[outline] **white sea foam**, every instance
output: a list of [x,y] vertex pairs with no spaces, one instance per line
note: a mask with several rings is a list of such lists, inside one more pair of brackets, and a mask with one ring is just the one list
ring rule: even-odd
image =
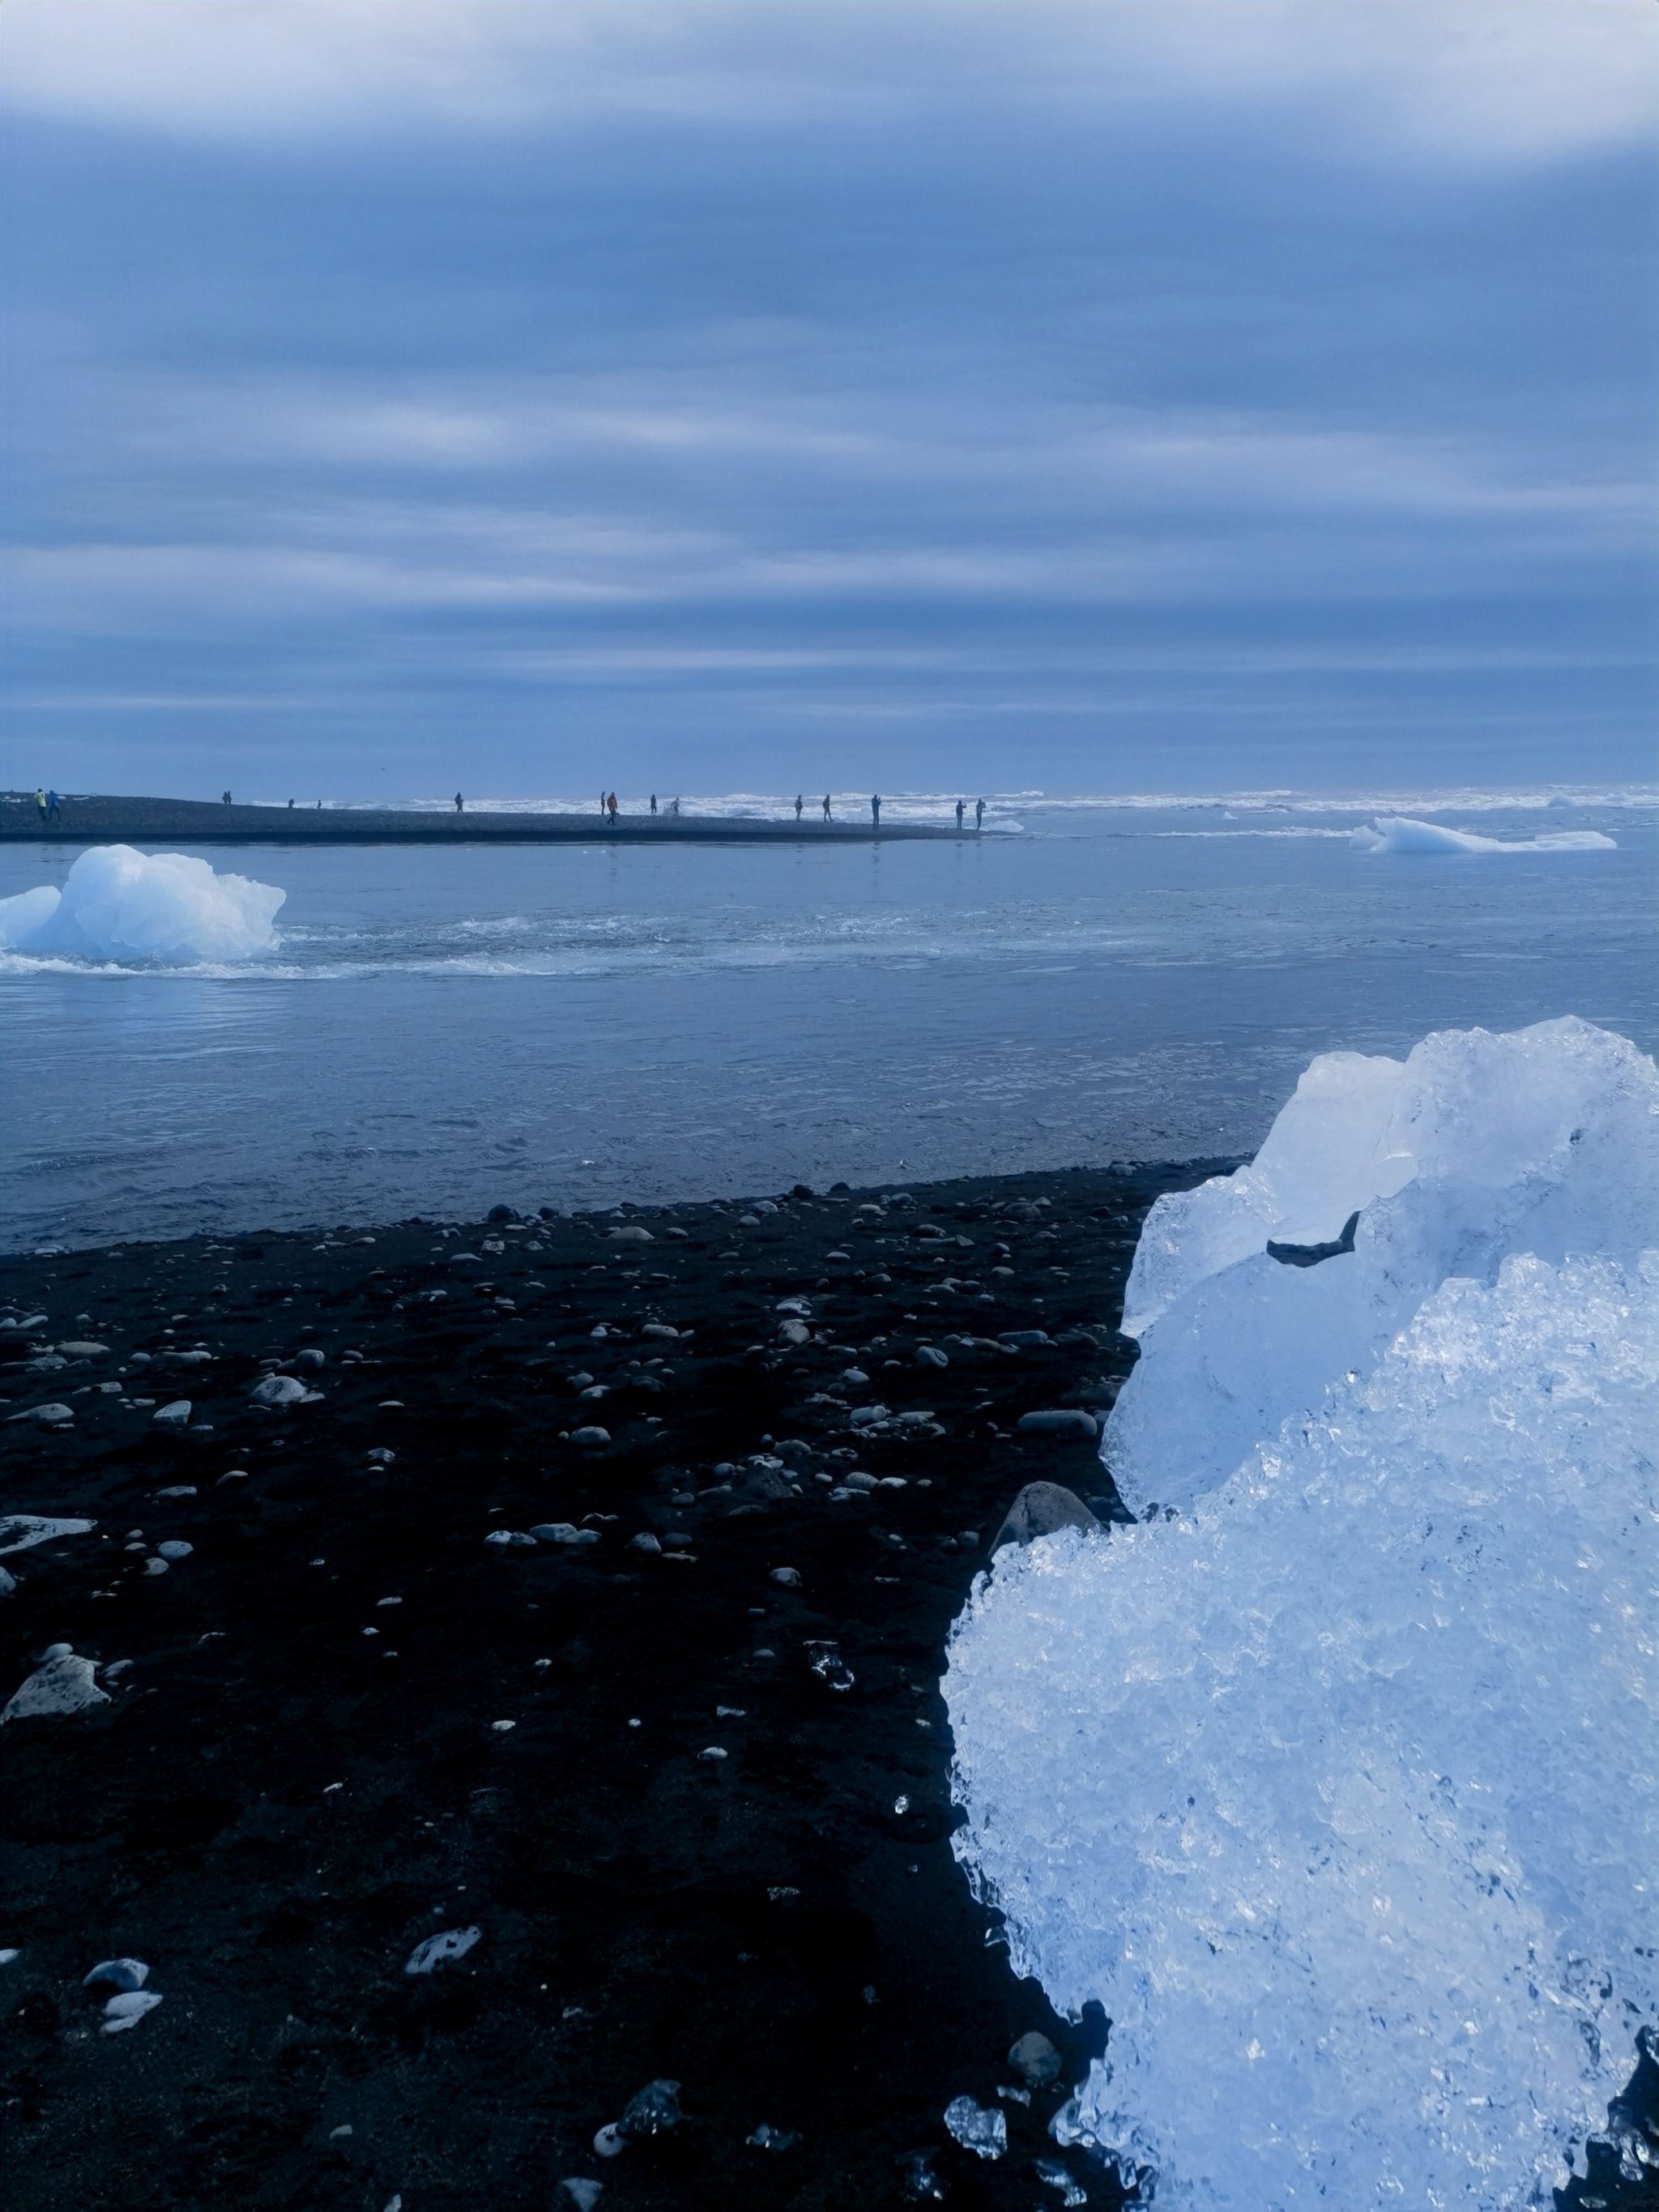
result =
[[273,920],[287,896],[283,890],[236,874],[216,872],[207,861],[176,854],[144,854],[124,844],[88,848],[76,858],[60,891],[43,885],[0,902],[0,948],[33,957],[172,966],[244,960],[276,945]]
[[1351,836],[1354,849],[1376,854],[1532,854],[1616,849],[1616,840],[1593,830],[1565,830],[1520,839],[1504,839],[1407,817],[1378,816],[1371,824],[1357,826]]
[[[1070,2012],[1097,1998],[1114,2021],[1109,2045],[1064,2128],[1159,2174],[1159,2201],[1220,2212],[1383,2203],[1497,2212],[1541,2202],[1630,2075],[1638,2030],[1659,2007],[1650,1878],[1659,1857],[1659,1650],[1651,1629],[1659,1564],[1659,1257],[1656,1234],[1659,1072],[1620,1038],[1567,1021],[1504,1037],[1439,1036],[1399,1064],[1338,1054],[1315,1063],[1255,1165],[1149,1219],[1132,1288],[1149,1347],[1171,1322],[1199,1316],[1212,1367],[1227,1368],[1223,1340],[1273,1374],[1243,1448],[1207,1437],[1193,1376],[1166,1364],[1147,1408],[1180,1417],[1168,1438],[1141,1437],[1142,1473],[1188,1510],[1096,1537],[1069,1532],[999,1556],[953,1633],[947,1679],[966,1864],[1008,1917],[1012,1963]],[[1376,1346],[1319,1337],[1328,1365],[1317,1389],[1301,1340],[1322,1328],[1318,1299],[1275,1303],[1277,1285],[1300,1285],[1375,1322],[1390,1272],[1403,1284]],[[1356,1252],[1301,1268],[1261,1257],[1262,1230],[1322,1243],[1358,1207]],[[1343,1270],[1372,1279],[1370,1303],[1335,1291]],[[1237,1436],[1237,1407],[1210,1398],[1220,1431]],[[1299,1406],[1279,1425],[1274,1395],[1291,1387]]]

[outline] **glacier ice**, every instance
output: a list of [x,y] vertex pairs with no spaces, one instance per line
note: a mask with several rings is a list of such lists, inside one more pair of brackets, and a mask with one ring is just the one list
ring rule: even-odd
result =
[[216,872],[207,861],[177,854],[147,854],[119,844],[88,848],[74,861],[62,890],[42,885],[0,902],[0,949],[36,957],[173,965],[243,959],[272,948],[276,941],[272,923],[287,895],[281,890],[239,875]]
[[[1146,1222],[1126,1291],[1123,1330],[1140,1340],[1140,1358],[1109,1417],[1102,1449],[1121,1497],[1138,1513],[1152,1502],[1182,1506],[1229,1474],[1251,1446],[1293,1416],[1316,1409],[1328,1383],[1366,1370],[1437,1284],[1454,1273],[1489,1282],[1509,1253],[1603,1252],[1627,1261],[1659,1242],[1659,1070],[1628,1041],[1571,1017],[1503,1036],[1478,1030],[1431,1033],[1402,1061],[1350,1053],[1322,1054],[1308,1067],[1253,1162],[1233,1175],[1157,1200]],[[1357,1210],[1352,1251],[1310,1267],[1281,1265],[1266,1247],[1333,1241]]]
[[1616,849],[1616,839],[1596,830],[1546,832],[1529,838],[1502,839],[1407,817],[1378,816],[1371,824],[1358,826],[1349,840],[1354,849],[1376,854],[1531,854]]
[[[959,1856],[1006,1916],[1012,1963],[1072,2014],[1097,1998],[1113,2020],[1109,2045],[1064,2117],[1064,2135],[1158,2173],[1159,2202],[1221,2212],[1384,2203],[1498,2212],[1546,2202],[1630,2075],[1638,2032],[1659,2010],[1651,1891],[1658,1860],[1659,1257],[1652,1245],[1656,1072],[1621,1041],[1570,1022],[1510,1037],[1431,1037],[1406,1064],[1316,1062],[1298,1097],[1304,1146],[1263,1147],[1261,1177],[1148,1232],[1138,1287],[1147,1334],[1240,1267],[1241,1216],[1291,1206],[1291,1187],[1344,1206],[1365,1173],[1382,1186],[1359,1210],[1402,1221],[1392,1254],[1413,1287],[1374,1350],[1190,1488],[1188,1510],[1097,1535],[1069,1529],[998,1555],[953,1632],[945,1688],[955,1737]],[[1310,1316],[1281,1305],[1253,1328],[1255,1356],[1270,1364]],[[1256,1278],[1313,1285],[1364,1261],[1346,1257]],[[1218,1331],[1252,1327],[1249,1298],[1212,1308]],[[1385,1143],[1347,1143],[1341,1096]],[[1412,1138],[1413,1179],[1398,1182],[1401,1138]],[[1291,1220],[1321,1242],[1334,1223]]]

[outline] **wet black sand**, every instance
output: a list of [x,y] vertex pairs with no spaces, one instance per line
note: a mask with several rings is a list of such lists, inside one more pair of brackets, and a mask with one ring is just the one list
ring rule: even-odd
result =
[[[749,1226],[733,1205],[438,1233],[426,1225],[145,1247],[0,1261],[0,1296],[35,1324],[10,1340],[3,1413],[56,1399],[76,1413],[70,1429],[8,1426],[6,1510],[96,1516],[97,1530],[12,1556],[19,1589],[3,1608],[6,1695],[55,1641],[124,1669],[96,1713],[6,1727],[4,1983],[9,2206],[175,2206],[552,2207],[565,2175],[601,2179],[607,2205],[842,2207],[906,2202],[905,2154],[927,2148],[960,2204],[1030,2204],[1057,2090],[1009,2112],[1010,2156],[985,2166],[948,2143],[940,2115],[956,2094],[994,2100],[1015,2036],[1042,2027],[1081,2071],[1090,2038],[1054,2021],[1036,1987],[1015,1982],[951,1854],[942,1643],[1005,1507],[1024,1480],[1048,1475],[1097,1498],[1108,1488],[1091,1444],[1009,1434],[1025,1409],[1109,1403],[1129,1350],[1114,1328],[1141,1216],[1154,1193],[1200,1172],[1066,1173],[927,1188],[876,1217],[854,1212],[872,1194],[789,1199]],[[118,1954],[144,1959],[165,2002],[130,2033],[109,2038],[80,1978]],[[591,2138],[646,2081],[681,2081],[684,2124],[602,2164]],[[319,1402],[265,1412],[249,1401],[260,1359],[319,1349]],[[403,1969],[424,1936],[477,1924],[473,1952],[423,1980]],[[495,1547],[487,1534],[592,1516],[595,1545]],[[934,1419],[856,1443],[849,1410],[878,1401]],[[189,1395],[194,1426],[171,1435],[101,1382],[159,1404]],[[26,1346],[89,1340],[110,1348],[60,1370],[28,1370]],[[832,1502],[815,1474],[853,1469],[908,1485]],[[842,1692],[811,1670],[807,1644],[833,1639],[856,1679]],[[809,1298],[816,1344],[780,1344],[779,1299]],[[161,1576],[144,1563],[169,1538],[195,1547]],[[597,1452],[560,1437],[587,1419],[611,1432]],[[988,1340],[1036,1328],[1054,1343],[1011,1352]],[[748,2144],[761,2122],[799,2136],[787,2150]],[[858,1347],[868,1387],[842,1385],[848,1354]],[[919,1340],[945,1350],[948,1368],[917,1365]],[[629,1548],[647,1530],[682,1556]],[[613,1241],[625,1218],[653,1241]],[[579,1373],[611,1393],[580,1401]]]
[[[938,1687],[945,1634],[1012,1496],[1040,1475],[1113,1506],[1091,1443],[1011,1434],[1024,1410],[1110,1403],[1131,1351],[1114,1326],[1145,1207],[1200,1169],[1036,1175],[880,1193],[789,1197],[746,1224],[740,1206],[657,1210],[519,1226],[421,1224],[0,1261],[0,1298],[33,1327],[3,1334],[3,1417],[51,1399],[74,1411],[70,1427],[6,1426],[6,1510],[96,1516],[97,1529],[10,1556],[19,1589],[0,1603],[6,1696],[58,1641],[117,1671],[96,1712],[4,1728],[3,2079],[8,2207],[295,2207],[557,2212],[565,2176],[601,2180],[611,2208],[866,2207],[920,2202],[914,2153],[962,2208],[1060,2204],[1034,2170],[1064,2083],[1006,2112],[1009,2155],[982,2164],[948,2141],[941,2114],[957,2094],[994,2102],[1015,2037],[1040,2028],[1080,2075],[1101,2026],[1056,2021],[1035,1985],[1017,1981],[950,1852],[949,1740]],[[125,1954],[146,1960],[163,2005],[112,2038],[80,1981],[94,1962]],[[681,2082],[682,2124],[603,2162],[592,2137],[653,2076]],[[286,1362],[323,1395],[285,1411],[251,1403],[263,1360]],[[477,1948],[425,1979],[403,1971],[426,1936],[477,1925]],[[486,1535],[562,1521],[600,1530],[589,1546],[492,1547]],[[856,1440],[850,1411],[873,1403],[933,1418]],[[817,1476],[854,1469],[906,1485],[833,1501]],[[1601,2162],[1580,2203],[1652,2203]],[[812,1343],[781,1343],[780,1299],[806,1297]],[[1117,2203],[1115,2185],[1068,2153],[1088,2203]],[[830,1640],[855,1678],[838,1692],[809,1662]],[[84,1340],[109,1348],[40,1370],[40,1346]],[[158,1431],[154,1408],[187,1394],[192,1427]],[[195,1547],[160,1575],[145,1567],[168,1539]],[[1051,1343],[1005,1351],[1002,1333],[1037,1328]],[[749,2142],[762,2124],[799,2138],[783,2149]],[[593,1451],[569,1438],[584,1421],[611,1431]],[[869,1384],[843,1386],[852,1346]]]

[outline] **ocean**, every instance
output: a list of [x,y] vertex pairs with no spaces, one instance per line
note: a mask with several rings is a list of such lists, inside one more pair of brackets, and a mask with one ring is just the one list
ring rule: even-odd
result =
[[[6,1028],[3,1242],[12,1249],[549,1205],[562,1208],[1137,1159],[1236,1156],[1255,1147],[1309,1058],[1334,1048],[1399,1054],[1431,1028],[1518,1026],[1570,1012],[1659,1047],[1659,799],[1652,793],[1460,793],[1311,799],[1280,793],[1201,800],[997,799],[977,838],[840,848],[200,848],[201,858],[285,890],[274,951],[246,962],[152,969],[0,954],[0,1016]],[[1504,842],[1595,830],[1611,847],[1504,852],[1357,849],[1355,829],[1392,813],[1425,817]],[[0,897],[64,879],[74,851],[20,844],[0,848]],[[782,812],[783,801],[744,796],[686,802],[688,813]],[[888,819],[945,818],[945,799],[888,799]]]

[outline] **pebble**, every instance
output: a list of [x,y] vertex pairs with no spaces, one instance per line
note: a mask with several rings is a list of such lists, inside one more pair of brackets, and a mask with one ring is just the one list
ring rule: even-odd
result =
[[11,1720],[74,1714],[109,1701],[108,1695],[96,1686],[94,1662],[75,1654],[68,1644],[50,1646],[43,1664],[24,1681],[0,1712],[0,1726]]
[[82,1985],[84,1989],[94,1990],[102,1987],[117,1993],[135,1991],[141,1989],[149,1978],[149,1967],[145,1962],[130,1956],[100,1962],[85,1976]]
[[489,1533],[484,1539],[486,1544],[498,1547],[536,1548],[536,1539],[533,1534],[513,1530],[495,1530]]
[[67,1405],[56,1401],[50,1401],[9,1416],[9,1422],[33,1421],[47,1427],[69,1425],[74,1421],[74,1411]]
[[191,1556],[194,1547],[187,1541],[181,1540],[169,1540],[158,1545],[156,1548],[158,1556],[164,1561],[177,1562]]
[[580,2212],[592,2212],[603,2192],[603,2185],[595,2179],[576,2177],[565,2177],[559,2185]]
[[605,1427],[598,1425],[584,1425],[572,1431],[570,1441],[582,1449],[595,1449],[608,1446],[611,1441],[610,1432]]
[[799,1570],[788,1565],[771,1570],[770,1578],[774,1583],[790,1588],[799,1587],[802,1579]]
[[599,1531],[580,1528],[568,1522],[535,1524],[529,1534],[538,1541],[570,1546],[591,1545],[599,1541]]
[[198,1494],[197,1486],[174,1485],[159,1490],[155,1494],[159,1499],[168,1499],[193,1497]]
[[97,1526],[95,1520],[74,1518],[55,1519],[25,1514],[0,1516],[0,1556],[9,1555],[61,1537],[90,1532]]
[[1008,1542],[1024,1544],[1066,1528],[1096,1531],[1102,1526],[1093,1511],[1069,1489],[1051,1482],[1038,1481],[1025,1486],[1017,1495],[992,1541],[993,1553]]
[[651,1532],[646,1531],[638,1534],[629,1540],[627,1548],[647,1554],[660,1554],[663,1547],[659,1539]]
[[1056,2046],[1042,2033],[1031,2030],[1017,2039],[1007,2054],[1009,2063],[1026,2084],[1039,2087],[1048,2087],[1058,2078],[1061,2066],[1061,2056]]
[[1093,1440],[1098,1434],[1097,1424],[1091,1414],[1081,1408],[1054,1408],[1031,1411],[1020,1415],[1017,1425],[1018,1433],[1083,1437]]
[[111,2034],[132,2029],[143,2016],[161,2004],[163,1999],[158,1993],[146,1990],[131,1990],[111,1997],[105,2008],[104,2034]]
[[652,1232],[638,1225],[628,1225],[611,1229],[608,1233],[609,1240],[638,1244],[647,1243],[654,1241]]
[[917,1347],[915,1357],[917,1364],[934,1369],[945,1369],[950,1364],[948,1356],[943,1351],[931,1345],[921,1345]]
[[428,1937],[417,1946],[407,1960],[404,1971],[407,1976],[428,1976],[439,1966],[465,1956],[481,1939],[483,1931],[480,1926],[473,1925],[463,1929],[447,1930]]
[[271,1373],[253,1386],[249,1395],[255,1402],[268,1406],[281,1406],[307,1402],[321,1395],[309,1391],[297,1376]]

